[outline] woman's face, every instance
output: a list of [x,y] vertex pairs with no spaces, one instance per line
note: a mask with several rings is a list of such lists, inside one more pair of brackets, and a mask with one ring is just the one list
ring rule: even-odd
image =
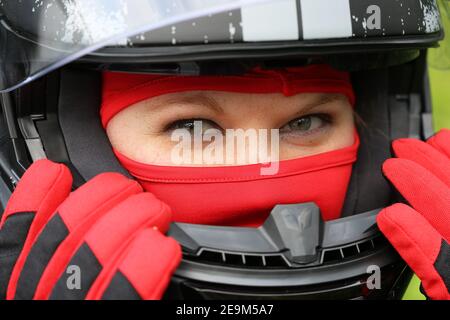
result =
[[[279,134],[278,142],[279,160],[285,160],[309,156],[350,146],[354,143],[354,123],[353,110],[346,96],[337,94],[307,93],[286,97],[281,94],[247,94],[211,91],[190,91],[163,95],[140,102],[125,109],[110,120],[107,127],[107,133],[113,147],[122,154],[129,158],[142,163],[168,166],[175,165],[172,160],[172,151],[179,142],[171,138],[176,129],[185,129],[194,132],[194,122],[201,121],[203,131],[217,129],[225,135],[226,129],[261,129],[277,129]],[[226,149],[226,138],[222,146]],[[252,164],[250,159],[246,164]],[[193,165],[188,162],[183,165]]]

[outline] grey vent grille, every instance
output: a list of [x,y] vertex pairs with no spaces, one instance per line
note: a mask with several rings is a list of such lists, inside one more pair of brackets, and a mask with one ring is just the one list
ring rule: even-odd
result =
[[381,236],[377,236],[377,237],[354,243],[350,245],[329,249],[322,250],[321,264],[326,264],[348,259],[379,249],[387,244],[387,240]]
[[[281,253],[254,254],[233,252],[228,252],[217,250],[202,248],[196,255],[190,254],[185,254],[185,258],[192,261],[204,262],[234,267],[261,268],[289,268],[293,267],[292,263]],[[327,249],[323,249],[320,256],[319,264],[329,264],[338,262],[344,260],[355,258],[379,249],[387,244],[387,240],[381,236],[357,242],[349,245]]]
[[190,255],[185,258],[191,260],[207,262],[224,265],[240,267],[245,267],[264,268],[268,267],[279,268],[286,268],[291,266],[282,253],[266,254],[250,254],[244,253],[228,252],[206,249],[201,249],[197,256]]

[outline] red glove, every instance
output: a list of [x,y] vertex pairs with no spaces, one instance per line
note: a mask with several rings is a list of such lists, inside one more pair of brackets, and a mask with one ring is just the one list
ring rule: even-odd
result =
[[119,174],[111,173],[101,174],[70,194],[72,178],[67,167],[44,159],[33,164],[24,175],[13,194],[3,215],[0,226],[0,296],[10,299],[159,299],[163,295],[171,276],[181,259],[181,249],[176,241],[163,235],[167,231],[171,216],[169,207],[149,193],[144,193],[139,184]]
[[409,203],[410,207],[404,204],[396,204],[383,210],[379,215],[377,221],[380,229],[420,279],[427,296],[432,299],[450,299],[450,156],[450,130],[443,130],[426,142],[412,139],[401,139],[393,142],[393,148],[398,159],[389,159],[384,163],[383,171],[386,176]]

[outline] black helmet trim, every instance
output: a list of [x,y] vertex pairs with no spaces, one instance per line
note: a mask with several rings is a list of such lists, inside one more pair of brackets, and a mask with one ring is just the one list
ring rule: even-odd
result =
[[215,44],[204,46],[195,45],[171,47],[151,47],[153,49],[136,47],[130,48],[118,48],[108,47],[79,59],[83,61],[100,62],[148,62],[171,62],[205,60],[252,58],[257,58],[299,56],[357,53],[368,52],[378,53],[387,51],[417,49],[438,46],[438,41],[442,39],[444,33],[440,32],[426,37],[418,36],[393,37],[388,39],[378,38],[363,40],[346,39],[294,42],[274,42],[246,44],[242,43],[228,44]]

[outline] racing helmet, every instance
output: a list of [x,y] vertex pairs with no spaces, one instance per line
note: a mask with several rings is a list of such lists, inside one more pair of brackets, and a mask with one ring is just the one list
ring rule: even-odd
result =
[[[326,63],[340,70],[350,71],[357,99],[356,112],[363,121],[357,124],[361,142],[348,189],[341,219],[325,222],[320,218],[320,210],[315,203],[277,204],[266,222],[259,228],[228,227],[173,223],[169,232],[183,247],[183,259],[166,294],[166,298],[233,299],[353,299],[400,298],[411,276],[410,271],[377,229],[375,219],[380,209],[400,199],[381,174],[381,165],[390,156],[390,141],[402,137],[425,138],[433,133],[431,118],[432,111],[426,68],[426,49],[437,46],[443,35],[437,3],[433,0],[244,0],[240,1],[164,0],[25,0],[18,2],[0,0],[0,86],[2,107],[0,149],[0,201],[3,206],[26,168],[34,161],[44,158],[67,164],[74,175],[74,189],[99,173],[111,171],[129,175],[115,158],[100,121],[102,70],[179,75],[227,75],[242,74],[256,66],[271,69]],[[368,280],[374,266],[380,270],[381,287],[369,289]]]

